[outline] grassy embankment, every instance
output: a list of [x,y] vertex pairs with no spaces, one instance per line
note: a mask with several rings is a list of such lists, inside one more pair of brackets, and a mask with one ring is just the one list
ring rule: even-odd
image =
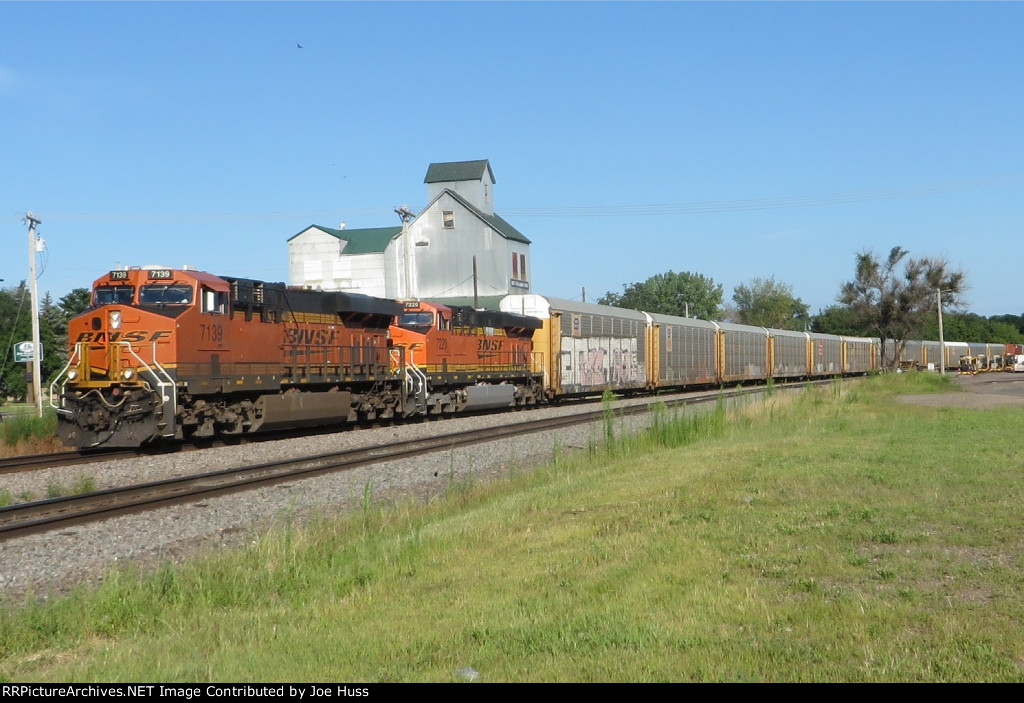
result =
[[0,423],[0,457],[7,457],[61,451],[65,449],[56,437],[57,422],[56,413],[52,409],[46,408],[42,418],[37,417],[31,407],[22,405],[2,405],[0,409],[4,419]]
[[765,403],[693,418],[657,414],[647,437],[622,439],[611,417],[589,451],[559,456],[553,464],[489,486],[455,485],[443,501],[381,510],[368,497],[361,514],[300,529],[287,526],[257,539],[247,551],[165,569],[141,579],[126,572],[110,576],[99,589],[38,605],[8,604],[0,618],[0,677],[21,681],[452,681],[462,667],[473,667],[487,681],[1024,681],[1022,542],[1019,516],[1024,484],[1018,434],[1024,409],[980,411],[895,404],[895,394],[944,389],[949,380],[930,374],[904,374],[803,392],[773,394]]
[[[57,452],[64,450],[56,436],[56,415],[48,409],[41,418],[35,416],[30,407],[15,407],[5,405],[0,407],[0,411],[5,415],[0,425],[0,457],[8,457]],[[76,479],[74,485],[68,487],[52,482],[47,488],[47,497],[55,497],[72,493],[84,493],[95,489],[95,479],[81,473]],[[16,500],[21,501],[38,499],[44,497],[30,494],[15,496],[0,483],[0,507],[12,504]]]

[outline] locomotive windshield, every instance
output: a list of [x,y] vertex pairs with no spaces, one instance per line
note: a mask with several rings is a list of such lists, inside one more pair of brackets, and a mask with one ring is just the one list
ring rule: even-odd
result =
[[406,312],[399,316],[398,323],[399,327],[423,334],[429,331],[433,325],[433,313],[429,312]]
[[132,304],[134,299],[135,287],[122,285],[118,286],[97,286],[94,292],[93,299],[93,305],[97,306],[111,304]]
[[141,286],[139,301],[140,305],[151,304],[191,304],[193,297],[193,291],[191,285],[185,284],[153,284]]

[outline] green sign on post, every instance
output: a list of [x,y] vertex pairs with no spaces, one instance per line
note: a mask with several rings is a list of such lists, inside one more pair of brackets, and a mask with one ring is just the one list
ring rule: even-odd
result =
[[[32,341],[25,341],[14,344],[14,363],[29,363],[34,361],[34,346]],[[40,345],[40,353],[39,360],[42,361],[43,355],[42,345]]]

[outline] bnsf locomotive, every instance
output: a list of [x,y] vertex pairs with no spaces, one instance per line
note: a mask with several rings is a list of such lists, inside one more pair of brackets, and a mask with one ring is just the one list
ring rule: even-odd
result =
[[535,402],[541,372],[531,373],[530,335],[538,320],[508,313],[470,313],[459,309],[399,302],[355,294],[292,289],[282,284],[165,268],[114,270],[94,282],[90,309],[69,323],[69,363],[53,385],[61,439],[71,447],[134,446],[163,439],[197,439],[290,427],[322,425]]
[[411,377],[411,386],[416,398],[416,405],[433,414],[463,410],[533,405],[543,400],[542,363],[533,353],[533,333],[543,325],[538,318],[507,312],[477,310],[470,307],[452,307],[424,301],[404,301],[402,311],[391,331],[392,342],[404,351],[405,370]]

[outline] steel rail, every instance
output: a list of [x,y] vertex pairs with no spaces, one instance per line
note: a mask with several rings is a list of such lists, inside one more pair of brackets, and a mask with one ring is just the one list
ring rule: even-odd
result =
[[[652,405],[661,404],[671,407],[705,404],[721,399],[764,393],[768,388],[758,386],[696,394],[667,402],[653,398],[652,403],[591,411],[553,418],[547,418],[467,431],[447,433],[427,438],[402,441],[383,446],[371,446],[174,478],[122,487],[111,488],[89,493],[17,504],[0,508],[0,541],[75,525],[98,521],[119,515],[135,513],[301,478],[485,442],[503,439],[521,434],[555,430],[566,427],[600,421],[610,415],[616,418],[646,413]],[[803,384],[787,384],[788,389]]]

